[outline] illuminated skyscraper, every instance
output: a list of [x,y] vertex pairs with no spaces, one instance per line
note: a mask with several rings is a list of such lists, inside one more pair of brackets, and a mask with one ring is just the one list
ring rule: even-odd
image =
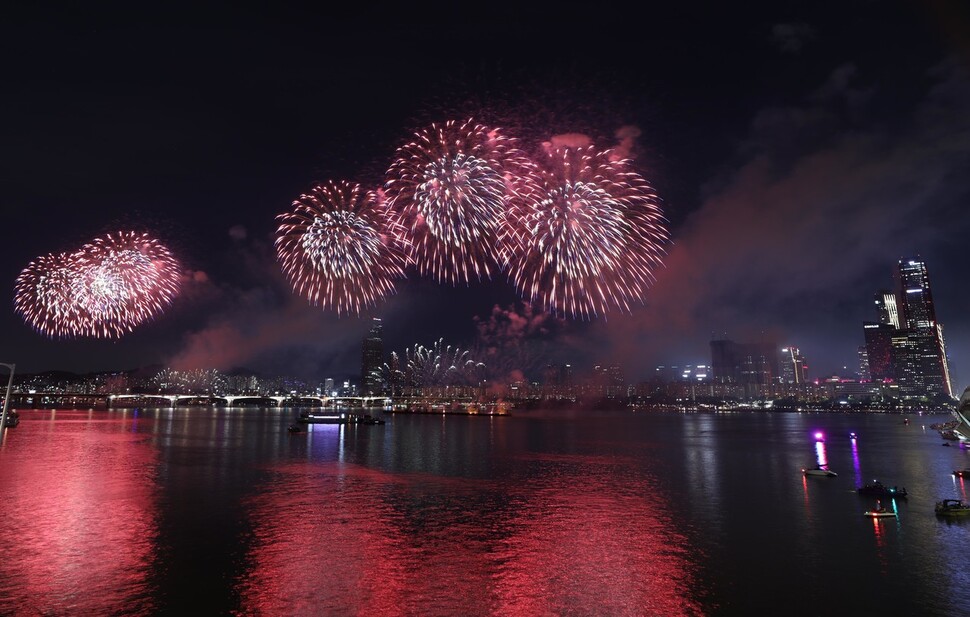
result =
[[871,374],[869,366],[868,352],[866,346],[858,346],[857,352],[859,368],[858,373],[860,380],[866,381],[871,380]]
[[378,395],[384,393],[384,385],[382,377],[383,357],[382,332],[382,320],[374,317],[372,326],[367,337],[363,340],[362,347],[361,391],[362,395]]
[[881,291],[876,294],[877,322],[864,322],[864,328],[870,373],[873,380],[894,379],[899,385],[899,391],[904,397],[915,398],[953,397],[942,327],[937,321],[927,268],[921,258],[899,259],[897,274],[899,289],[897,293]]
[[[902,322],[910,333],[911,342],[908,346],[915,350],[915,365],[918,376],[915,380],[916,390],[922,390],[931,397],[941,395],[952,397],[952,393],[942,327],[937,321],[926,264],[919,257],[902,259],[899,262],[899,273]],[[901,388],[906,386],[901,382]]]
[[806,382],[807,364],[798,347],[789,346],[781,349],[779,366],[780,380],[782,383],[799,384]]
[[881,290],[875,294],[875,302],[879,323],[890,325],[897,330],[901,327],[898,311],[896,293],[886,290]]

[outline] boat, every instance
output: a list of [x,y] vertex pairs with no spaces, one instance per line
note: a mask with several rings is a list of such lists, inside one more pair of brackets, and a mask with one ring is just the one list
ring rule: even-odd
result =
[[810,468],[802,469],[803,474],[807,476],[837,477],[837,473],[828,469],[824,468],[817,464],[815,468]]
[[11,428],[15,427],[19,425],[20,419],[19,415],[16,411],[12,410],[7,413],[4,424],[4,427]]
[[897,513],[893,510],[887,510],[878,500],[876,507],[871,510],[864,512],[862,516],[873,518],[896,517]]
[[300,415],[296,422],[303,424],[363,424],[372,425],[385,424],[385,420],[374,417],[368,414],[350,413],[343,411],[304,411]]
[[935,503],[935,512],[937,516],[956,517],[970,516],[970,504],[958,499],[945,499]]
[[874,480],[872,483],[868,483],[862,486],[857,488],[857,493],[861,495],[866,495],[879,497],[898,498],[907,498],[907,491],[904,487],[902,488],[896,486],[888,487],[878,480]]
[[290,424],[287,429],[289,433],[296,433],[301,432],[303,431],[302,427],[298,424]]
[[954,470],[953,473],[954,476],[962,478],[970,478],[970,468],[965,468],[961,470]]

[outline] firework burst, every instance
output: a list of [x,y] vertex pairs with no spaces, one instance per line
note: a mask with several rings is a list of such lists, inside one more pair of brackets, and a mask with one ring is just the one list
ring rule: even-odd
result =
[[384,376],[386,381],[396,388],[415,390],[456,386],[474,386],[484,377],[485,365],[471,358],[470,352],[457,347],[445,346],[441,338],[431,348],[418,344],[406,350],[404,358],[392,351],[390,363],[384,366]]
[[310,192],[302,195],[294,202],[292,211],[278,216],[279,224],[275,242],[279,263],[295,293],[307,299],[311,304],[343,314],[358,313],[364,308],[395,292],[395,280],[403,278],[407,257],[398,227],[387,215],[387,209],[379,202],[375,191],[363,191],[358,184],[330,182],[314,186]]
[[99,237],[73,253],[43,256],[33,261],[21,272],[15,283],[15,308],[31,326],[45,335],[56,338],[90,337],[99,338],[119,338],[144,322],[161,314],[174,300],[180,290],[180,266],[168,249],[147,234],[128,231]]
[[486,279],[501,270],[499,259],[501,252],[497,243],[498,229],[506,209],[528,192],[534,169],[532,162],[517,149],[514,139],[502,135],[500,131],[476,123],[469,119],[463,122],[449,121],[441,125],[434,124],[415,135],[412,141],[399,148],[387,173],[384,189],[391,210],[401,226],[410,245],[410,256],[421,274],[454,284]]
[[147,234],[134,232],[120,232],[99,238],[86,245],[76,254],[78,283],[83,292],[76,298],[81,310],[90,317],[90,336],[116,337],[163,312],[180,292],[181,274],[179,265],[168,249]]
[[14,294],[15,309],[31,327],[43,334],[52,338],[70,338],[79,335],[85,324],[85,318],[75,301],[76,270],[68,253],[43,255],[32,261],[22,271],[15,281]]
[[654,280],[653,271],[661,265],[668,234],[654,189],[624,160],[612,160],[611,151],[599,151],[592,147],[561,147],[549,149],[540,165],[540,192],[537,200],[520,200],[509,208],[501,239],[510,278],[521,295],[552,313],[587,318],[616,309],[628,313],[633,303],[642,303],[645,292]]

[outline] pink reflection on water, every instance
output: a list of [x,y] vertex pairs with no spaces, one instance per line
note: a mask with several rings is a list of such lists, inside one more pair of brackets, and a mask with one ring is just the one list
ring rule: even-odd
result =
[[692,581],[686,540],[675,530],[663,500],[626,485],[612,473],[577,475],[591,461],[581,456],[573,463],[552,462],[568,468],[513,487],[491,480],[391,474],[339,463],[290,465],[276,469],[281,478],[248,503],[253,535],[246,571],[238,582],[242,615],[528,615],[557,614],[640,615],[644,614],[687,615],[702,612],[688,596]]
[[672,525],[672,515],[660,492],[628,481],[633,475],[622,472],[623,461],[608,457],[543,457],[542,462],[562,467],[555,483],[522,487],[523,506],[509,522],[510,535],[496,546],[495,590],[500,600],[495,614],[508,615],[567,614],[618,615],[697,615],[702,611],[691,597],[692,578],[689,541]]
[[53,615],[138,614],[150,611],[149,572],[156,550],[155,498],[152,474],[157,460],[151,446],[131,443],[144,438],[126,432],[123,423],[98,423],[96,430],[82,412],[58,412],[58,431],[50,431],[47,423],[26,411],[15,435],[6,435],[0,455],[0,469],[15,469],[17,473],[0,473],[4,532],[0,536],[0,614],[48,614]]
[[823,468],[827,468],[828,464],[825,445],[824,441],[816,441],[815,445],[816,457],[818,465]]

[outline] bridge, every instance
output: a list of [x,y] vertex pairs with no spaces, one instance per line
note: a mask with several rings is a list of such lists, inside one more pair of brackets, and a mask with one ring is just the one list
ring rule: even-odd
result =
[[105,405],[109,408],[115,407],[148,406],[152,405],[138,405],[144,401],[157,401],[158,407],[175,407],[181,405],[208,405],[217,404],[228,407],[261,405],[281,407],[296,406],[343,407],[360,407],[389,406],[392,400],[385,396],[342,396],[330,397],[306,394],[272,395],[221,395],[180,393],[174,394],[144,393],[87,394],[56,392],[12,393],[11,398],[12,405],[24,408],[57,406],[62,405],[93,407]]
[[167,402],[169,407],[173,407],[193,401],[206,401],[210,402],[223,401],[227,407],[234,407],[237,401],[246,401],[258,403],[265,403],[272,401],[276,407],[301,406],[311,403],[316,403],[323,407],[371,407],[377,405],[390,405],[390,399],[383,396],[343,396],[331,397],[312,395],[221,395],[179,394],[112,394],[107,396],[107,408],[112,408],[116,403],[131,400],[159,399]]

